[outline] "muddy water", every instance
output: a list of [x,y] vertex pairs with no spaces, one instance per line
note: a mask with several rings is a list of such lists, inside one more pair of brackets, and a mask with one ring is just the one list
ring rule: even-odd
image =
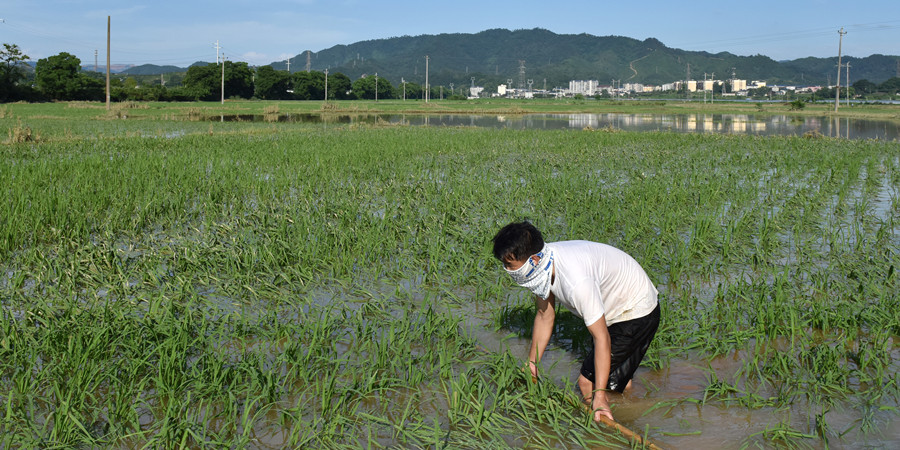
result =
[[[670,359],[663,370],[653,370],[641,365],[636,374],[633,389],[623,394],[609,394],[616,420],[635,432],[643,434],[647,432],[653,442],[664,448],[739,448],[750,443],[757,443],[764,448],[772,447],[772,441],[761,435],[768,429],[772,429],[782,422],[788,422],[804,433],[815,434],[815,423],[803,424],[816,415],[808,413],[811,406],[798,399],[789,410],[766,407],[753,409],[738,405],[728,406],[717,399],[701,405],[711,368],[720,379],[729,380],[742,366],[748,354],[742,351],[719,357],[708,362],[704,359]],[[828,425],[839,432],[850,429],[840,441],[832,437],[827,444],[820,439],[801,439],[801,445],[817,448],[900,448],[900,417],[889,411],[876,416],[882,434],[863,435],[854,424],[857,418],[838,405],[824,415]],[[491,351],[506,351],[522,360],[524,367],[531,341],[503,330],[493,331],[487,307],[465,307],[461,313],[466,319],[466,326],[482,345]],[[563,388],[578,392],[574,384],[579,374],[581,362],[573,353],[555,346],[551,343],[545,353],[541,366],[546,378]],[[894,360],[900,361],[900,349],[894,348]],[[883,404],[892,409],[897,404]],[[760,395],[775,395],[762,391]]]

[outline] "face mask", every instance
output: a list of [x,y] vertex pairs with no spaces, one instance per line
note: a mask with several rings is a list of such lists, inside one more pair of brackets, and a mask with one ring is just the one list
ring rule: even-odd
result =
[[549,295],[551,285],[552,271],[552,266],[554,257],[553,252],[547,249],[545,245],[541,252],[536,254],[540,260],[536,264],[530,256],[521,267],[515,270],[506,270],[517,284],[528,289],[533,293],[543,299],[546,299]]

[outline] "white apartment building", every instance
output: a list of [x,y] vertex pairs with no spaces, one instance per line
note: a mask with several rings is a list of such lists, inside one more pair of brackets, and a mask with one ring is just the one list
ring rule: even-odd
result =
[[571,95],[580,94],[590,96],[592,96],[599,92],[599,82],[596,80],[573,80],[569,82],[569,92]]
[[643,84],[637,83],[625,83],[622,87],[622,89],[626,92],[645,92],[645,88]]

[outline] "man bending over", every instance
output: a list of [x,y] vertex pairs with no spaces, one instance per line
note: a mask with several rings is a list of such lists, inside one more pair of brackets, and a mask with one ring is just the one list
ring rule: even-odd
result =
[[660,312],[656,288],[638,262],[623,251],[602,243],[579,240],[545,243],[539,230],[527,221],[506,225],[493,238],[493,253],[517,284],[528,289],[534,294],[537,313],[533,325],[529,364],[532,376],[537,377],[537,365],[546,348],[553,330],[556,302],[560,303],[583,320],[593,340],[593,348],[582,365],[578,382],[581,393],[594,412],[594,420],[599,422],[602,415],[614,421],[605,390],[620,392],[631,387],[631,380],[659,326]]

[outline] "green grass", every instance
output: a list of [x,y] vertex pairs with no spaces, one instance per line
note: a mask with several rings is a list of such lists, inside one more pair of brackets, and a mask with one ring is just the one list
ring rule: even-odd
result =
[[[571,406],[575,388],[559,380],[532,385],[522,372],[522,355],[482,351],[472,326],[529,335],[532,305],[491,259],[488,240],[499,227],[513,220],[532,219],[551,240],[592,239],[618,246],[638,258],[662,291],[663,321],[645,365],[657,371],[688,360],[707,368],[699,391],[671,400],[663,392],[647,394],[658,404],[628,426],[663,443],[688,446],[699,430],[668,425],[666,412],[692,404],[705,410],[777,411],[733,438],[732,445],[820,445],[863,436],[871,443],[897,419],[900,243],[894,217],[900,217],[900,147],[889,142],[586,131],[531,131],[294,124],[197,122],[165,105],[130,108],[136,120],[97,120],[97,106],[9,105],[1,123],[10,130],[29,125],[42,138],[0,146],[0,187],[4,201],[0,224],[0,446],[224,447],[561,447],[623,444]],[[560,320],[552,351],[582,351],[577,320]],[[736,355],[738,362],[722,370],[716,361]],[[255,102],[238,102],[228,109],[259,108]]]

